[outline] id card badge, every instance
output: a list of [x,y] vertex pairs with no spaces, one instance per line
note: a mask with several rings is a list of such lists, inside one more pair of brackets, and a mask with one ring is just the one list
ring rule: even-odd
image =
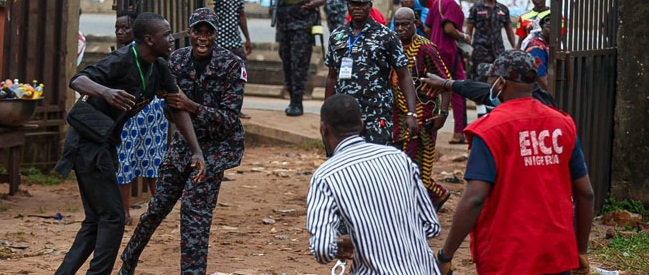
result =
[[351,79],[352,75],[353,59],[349,57],[344,57],[343,59],[342,57],[341,65],[338,78],[341,79]]

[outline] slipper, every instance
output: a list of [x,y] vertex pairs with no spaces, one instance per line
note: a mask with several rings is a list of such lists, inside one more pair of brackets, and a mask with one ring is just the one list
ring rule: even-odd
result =
[[244,119],[250,119],[251,117],[251,116],[246,114],[242,112],[239,114],[239,118]]
[[467,144],[465,137],[463,137],[459,139],[453,139],[449,140],[449,144]]

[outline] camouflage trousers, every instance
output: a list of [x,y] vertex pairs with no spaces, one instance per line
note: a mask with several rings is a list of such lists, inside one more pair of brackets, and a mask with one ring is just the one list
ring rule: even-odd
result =
[[282,30],[277,31],[282,33],[278,35],[279,41],[279,55],[282,61],[284,77],[284,83],[286,87],[291,95],[304,95],[308,78],[310,62],[313,46],[314,38],[310,29]]
[[479,45],[474,45],[474,49],[473,54],[471,57],[470,78],[476,81],[487,82],[487,78],[477,73],[477,67],[482,63],[489,63],[489,64],[493,63],[498,56],[505,50],[501,49],[491,50],[490,48]]
[[177,201],[181,199],[181,223],[180,227],[181,233],[181,274],[206,274],[209,239],[212,220],[218,197],[222,180],[224,175],[223,171],[213,171],[208,164],[206,170],[206,181],[197,183],[190,179],[196,172],[190,168],[185,171],[179,171],[171,164],[163,163],[160,167],[158,180],[156,186],[156,193],[149,203],[147,211],[141,216],[138,224],[121,257],[123,261],[122,269],[127,274],[133,274],[139,258],[154,232],[166,216],[170,213]]
[[346,24],[347,16],[348,14],[347,1],[343,0],[327,0],[326,5],[325,3],[324,10],[326,15],[327,23],[328,28],[330,33],[337,28]]

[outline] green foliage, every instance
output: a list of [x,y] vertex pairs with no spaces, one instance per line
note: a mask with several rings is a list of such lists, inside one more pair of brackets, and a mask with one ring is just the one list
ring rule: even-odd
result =
[[626,270],[630,274],[649,274],[649,249],[649,233],[641,232],[629,234],[619,234],[607,244],[596,242],[592,243],[597,245],[591,245],[591,253],[601,260],[602,263],[606,263],[610,269]]
[[310,139],[310,140],[305,141],[300,147],[303,149],[308,150],[312,149],[323,150],[324,152],[324,145],[321,140]]
[[47,175],[43,174],[41,171],[34,167],[29,168],[20,172],[27,175],[27,183],[32,184],[36,184],[48,186],[62,184],[63,180],[57,176]]
[[77,204],[76,203],[76,202],[71,201],[67,201],[66,204],[65,211],[70,212],[79,212],[79,209]]
[[10,207],[6,205],[1,201],[0,202],[0,212],[5,212],[9,210],[10,208]]
[[606,200],[604,205],[602,209],[602,215],[607,213],[612,212],[619,210],[625,210],[630,212],[639,214],[646,218],[649,218],[649,210],[645,209],[643,205],[640,201],[636,200],[631,200],[627,199],[619,201],[615,197],[611,197]]
[[5,236],[6,238],[15,242],[26,242],[27,240],[27,235],[25,232],[19,231],[17,232],[9,232],[5,233]]

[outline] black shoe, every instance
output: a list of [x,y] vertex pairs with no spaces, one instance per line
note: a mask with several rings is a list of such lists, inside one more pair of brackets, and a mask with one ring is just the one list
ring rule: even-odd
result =
[[251,117],[251,116],[242,112],[239,113],[239,118],[244,119],[250,119]]
[[132,275],[135,273],[133,272],[124,271],[126,270],[122,267],[122,269],[121,267],[118,273],[118,275]]
[[289,116],[302,116],[303,114],[303,108],[302,108],[298,106],[289,106],[286,110],[286,115]]
[[122,265],[119,270],[118,273],[118,275],[134,275],[135,266],[128,264],[124,261],[123,261]]

